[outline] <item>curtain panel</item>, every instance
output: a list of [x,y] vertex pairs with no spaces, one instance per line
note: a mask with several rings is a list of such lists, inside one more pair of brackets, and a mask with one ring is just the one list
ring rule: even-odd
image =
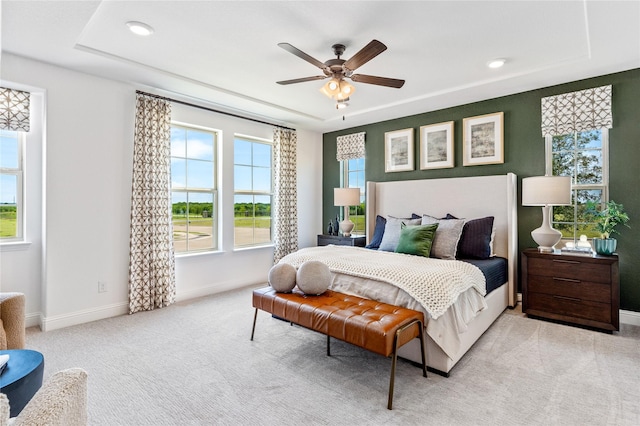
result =
[[337,152],[336,157],[337,161],[340,161],[354,159],[365,157],[365,132],[363,132],[337,137]]
[[541,103],[542,120],[541,127],[543,136],[549,135],[554,136],[603,128],[611,128],[613,123],[611,107],[612,86],[609,85],[542,98]]
[[173,232],[171,212],[170,173],[170,135],[171,103],[165,100],[138,94],[136,107],[131,212],[129,286],[129,306],[130,314],[167,306],[175,302],[175,264],[173,248]]
[[292,130],[276,127],[273,132],[274,180],[274,206],[273,210],[274,256],[274,263],[277,263],[280,259],[288,254],[298,250],[297,192],[297,168],[296,164],[297,148],[297,132]]
[[0,87],[0,129],[12,131],[21,131],[28,132],[30,129],[30,92]]

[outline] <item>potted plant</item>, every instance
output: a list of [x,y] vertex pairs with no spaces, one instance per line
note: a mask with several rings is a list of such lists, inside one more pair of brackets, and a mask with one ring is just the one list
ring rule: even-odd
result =
[[629,216],[624,210],[623,205],[610,200],[604,204],[604,208],[599,210],[596,203],[590,200],[587,204],[587,217],[591,217],[595,219],[596,228],[602,238],[594,238],[594,248],[597,254],[610,255],[615,252],[618,241],[610,236],[614,233],[620,233],[616,228],[619,225],[630,227],[627,223],[629,220]]

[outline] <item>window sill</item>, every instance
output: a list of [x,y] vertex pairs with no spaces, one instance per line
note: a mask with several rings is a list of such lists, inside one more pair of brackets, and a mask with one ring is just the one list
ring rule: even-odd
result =
[[175,253],[174,256],[177,259],[182,258],[201,257],[199,256],[216,255],[223,254],[224,252],[220,250],[211,250],[207,251],[199,251],[195,252],[179,253]]
[[32,243],[30,242],[20,241],[18,242],[12,242],[0,243],[0,252],[20,251],[24,251],[29,249]]
[[259,249],[271,248],[275,247],[273,243],[269,243],[267,244],[250,246],[236,247],[232,250],[235,252],[247,251]]

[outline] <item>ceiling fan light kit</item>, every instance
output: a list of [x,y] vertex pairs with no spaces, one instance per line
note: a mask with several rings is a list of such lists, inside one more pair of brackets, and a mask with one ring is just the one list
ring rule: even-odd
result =
[[334,44],[332,47],[337,58],[328,60],[323,63],[300,50],[288,43],[278,43],[280,47],[308,62],[322,70],[323,75],[280,81],[276,83],[285,85],[330,78],[328,82],[319,90],[331,99],[336,100],[336,109],[346,108],[350,96],[355,92],[355,87],[344,79],[349,77],[351,81],[395,88],[403,87],[404,80],[360,74],[354,74],[355,70],[380,54],[388,48],[384,44],[376,40],[372,40],[369,44],[359,51],[349,60],[340,59],[346,47],[341,44]]
[[355,92],[355,87],[343,79],[332,78],[332,79],[323,86],[320,90],[321,92],[331,99],[338,100],[344,99],[348,97]]

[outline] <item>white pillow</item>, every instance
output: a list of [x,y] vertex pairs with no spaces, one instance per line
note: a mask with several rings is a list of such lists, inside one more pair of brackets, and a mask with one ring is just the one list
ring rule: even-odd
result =
[[297,272],[295,267],[290,264],[284,263],[278,263],[271,268],[268,274],[268,281],[271,287],[277,292],[290,293],[296,284],[296,276]]
[[441,259],[452,260],[456,259],[457,246],[461,236],[465,220],[461,219],[438,219],[428,215],[423,215],[421,222],[422,225],[438,223],[438,227],[436,230],[431,251],[430,257],[440,258]]
[[400,239],[401,229],[403,223],[407,226],[416,226],[421,224],[421,218],[413,219],[408,219],[396,218],[392,216],[388,216],[383,237],[380,245],[379,250],[384,251],[389,251],[394,252]]
[[331,272],[328,266],[322,262],[314,260],[309,260],[302,263],[299,267],[296,276],[297,287],[304,293],[308,295],[319,295],[325,292],[329,287],[331,283]]

